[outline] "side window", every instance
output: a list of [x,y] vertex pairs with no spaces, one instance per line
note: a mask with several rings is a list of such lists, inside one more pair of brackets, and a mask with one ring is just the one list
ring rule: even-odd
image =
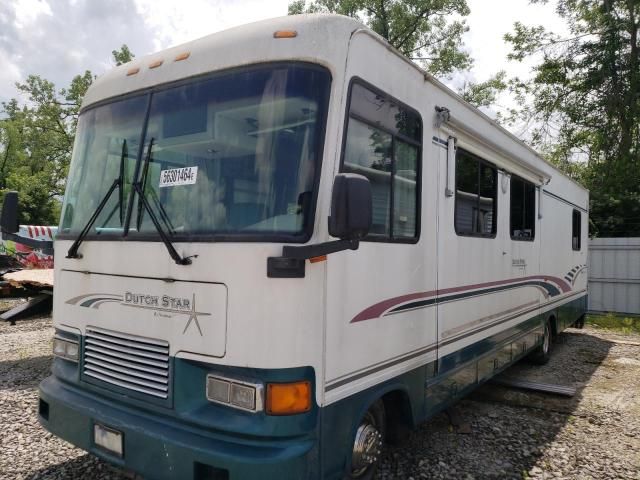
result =
[[535,237],[535,198],[536,196],[534,184],[518,177],[512,175],[510,190],[510,235],[513,240],[533,240]]
[[572,213],[572,249],[577,251],[581,250],[581,212],[574,209]]
[[422,136],[422,123],[418,114],[381,93],[373,91],[358,83],[353,83],[351,92],[342,171],[359,174],[368,178],[371,184],[373,201],[372,227],[368,236],[368,240],[395,241],[411,241],[417,239],[419,227],[419,171]]
[[465,150],[458,149],[456,155],[456,189],[455,212],[455,230],[458,235],[466,235],[488,237],[495,236],[496,231],[497,205],[497,168]]

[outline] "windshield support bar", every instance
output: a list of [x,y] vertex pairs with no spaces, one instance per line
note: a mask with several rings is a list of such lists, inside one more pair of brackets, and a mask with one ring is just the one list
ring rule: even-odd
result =
[[120,185],[120,178],[116,178],[89,220],[72,245],[68,250],[66,258],[70,258],[79,259],[83,256],[77,252],[80,245],[104,208],[113,192]]

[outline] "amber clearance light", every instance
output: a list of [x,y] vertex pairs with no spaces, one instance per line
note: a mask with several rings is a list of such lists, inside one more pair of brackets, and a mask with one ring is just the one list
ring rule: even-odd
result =
[[280,30],[274,32],[273,37],[277,39],[288,38],[295,38],[297,35],[297,31],[293,30]]
[[307,412],[311,409],[311,385],[309,381],[302,381],[293,383],[271,383],[267,385],[266,408],[267,414],[274,415],[289,415]]

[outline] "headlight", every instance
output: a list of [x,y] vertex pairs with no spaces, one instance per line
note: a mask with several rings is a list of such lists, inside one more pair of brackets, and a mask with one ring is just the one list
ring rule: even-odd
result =
[[263,408],[262,395],[263,397],[263,386],[260,384],[255,384],[228,378],[209,375],[207,376],[206,395],[208,400],[212,402],[226,405],[243,410],[254,412],[261,411]]
[[68,360],[76,362],[78,361],[79,347],[78,343],[79,342],[59,337],[54,337],[53,350],[53,354],[58,357]]

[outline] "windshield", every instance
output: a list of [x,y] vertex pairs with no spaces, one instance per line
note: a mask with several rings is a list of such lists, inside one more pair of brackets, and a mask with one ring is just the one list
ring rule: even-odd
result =
[[330,79],[329,73],[323,68],[301,64],[267,66],[221,73],[209,78],[96,107],[81,115],[61,221],[61,233],[73,235],[80,232],[116,179],[123,179],[93,224],[89,235],[123,235],[128,228],[128,235],[156,235],[157,231],[139,198],[132,198],[132,182],[138,181],[147,201],[163,228],[172,238],[219,235],[223,236],[282,237],[293,240],[308,236],[313,212],[314,187],[318,173]]

